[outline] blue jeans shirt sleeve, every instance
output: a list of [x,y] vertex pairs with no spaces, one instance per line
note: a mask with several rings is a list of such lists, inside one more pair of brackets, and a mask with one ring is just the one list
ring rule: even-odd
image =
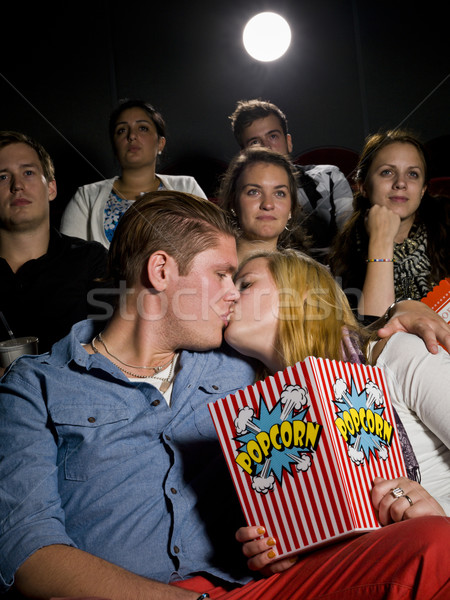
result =
[[36,403],[35,398],[39,396],[41,391],[31,383],[12,373],[1,386],[0,421],[0,479],[1,483],[0,502],[0,590],[12,584],[15,571],[30,555],[40,548],[49,544],[76,545],[64,529],[65,516],[62,508],[58,489],[57,450],[52,432],[47,425],[48,417],[44,403]]

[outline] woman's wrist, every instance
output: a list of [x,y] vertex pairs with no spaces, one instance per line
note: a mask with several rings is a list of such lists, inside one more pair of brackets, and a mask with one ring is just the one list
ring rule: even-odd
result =
[[381,257],[392,258],[394,251],[394,238],[390,239],[370,239],[368,245],[368,257]]

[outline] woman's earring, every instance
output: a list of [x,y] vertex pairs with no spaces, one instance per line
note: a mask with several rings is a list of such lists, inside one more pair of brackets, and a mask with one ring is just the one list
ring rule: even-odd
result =
[[289,232],[290,230],[290,228],[288,226],[289,222],[291,219],[291,213],[290,211],[287,222],[284,229]]
[[230,213],[232,217],[232,223],[234,227],[238,230],[240,230],[240,227],[238,218],[236,212],[234,208],[230,208]]

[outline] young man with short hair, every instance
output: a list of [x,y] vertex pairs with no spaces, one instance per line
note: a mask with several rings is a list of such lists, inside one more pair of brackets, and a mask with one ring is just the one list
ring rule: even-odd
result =
[[[339,168],[333,165],[313,165],[303,166],[295,164],[299,179],[298,201],[303,210],[303,225],[312,238],[312,246],[311,253],[319,260],[324,261],[336,232],[340,229],[352,211],[352,190],[346,178]],[[288,129],[287,117],[281,109],[271,102],[258,99],[239,100],[230,118],[233,133],[241,149],[257,145],[264,146],[282,154],[291,155],[293,148],[293,141]]]
[[[43,146],[26,134],[10,131],[1,131],[0,139],[0,308],[10,328],[16,337],[35,336],[39,338],[39,352],[47,352],[53,343],[68,333],[73,324],[94,312],[88,301],[89,292],[100,285],[94,280],[105,273],[107,252],[100,244],[62,235],[50,225],[50,203],[56,198],[57,192],[53,162]],[[0,322],[0,339],[7,339],[8,332]]]

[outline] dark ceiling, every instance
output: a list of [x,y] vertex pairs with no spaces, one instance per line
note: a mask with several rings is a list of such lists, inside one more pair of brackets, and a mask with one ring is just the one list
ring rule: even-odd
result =
[[[238,99],[259,97],[273,101],[286,112],[294,142],[294,156],[315,147],[333,145],[359,151],[367,134],[385,127],[410,126],[426,141],[449,134],[450,74],[448,21],[441,1],[421,3],[420,10],[409,1],[325,0],[253,0],[137,2],[133,0],[120,3],[94,0],[88,3],[37,3],[4,9],[0,80],[2,104],[0,128],[22,130],[41,141],[56,161],[60,211],[77,186],[116,174],[117,170],[108,142],[107,127],[108,114],[120,98],[142,98],[154,104],[164,115],[168,128],[168,143],[159,169],[195,175],[207,193],[213,193],[215,177],[237,150],[227,119]],[[290,22],[293,38],[288,54],[273,63],[259,63],[246,54],[241,41],[243,27],[251,16],[268,9],[281,14]]]

